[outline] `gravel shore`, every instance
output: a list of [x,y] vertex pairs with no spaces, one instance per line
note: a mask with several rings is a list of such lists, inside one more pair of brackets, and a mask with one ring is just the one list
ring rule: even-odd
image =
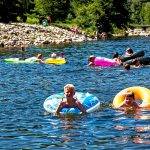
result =
[[0,23],[0,47],[8,48],[23,47],[28,47],[32,45],[36,46],[40,46],[44,44],[65,44],[75,42],[91,41],[92,39],[88,37],[83,34],[77,34],[77,33],[53,26],[47,26],[45,27],[41,25],[33,25],[22,23],[16,23],[6,24]]

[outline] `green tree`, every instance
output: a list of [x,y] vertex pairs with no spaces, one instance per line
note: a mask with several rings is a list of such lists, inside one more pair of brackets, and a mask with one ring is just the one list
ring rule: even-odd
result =
[[148,3],[144,3],[142,6],[141,15],[142,19],[142,23],[146,25],[150,25],[150,2],[146,2]]
[[113,27],[115,26],[118,28],[125,28],[129,19],[129,15],[128,10],[127,0],[89,0],[83,3],[84,0],[76,1],[78,0],[73,0],[72,3],[74,9],[75,15],[76,16],[75,20],[79,26],[84,28],[88,28],[92,27],[94,30],[97,29],[99,33],[104,32],[108,32],[112,31]]
[[111,17],[112,15],[111,20],[111,22],[118,28],[126,28],[128,22],[130,18],[128,9],[129,9],[128,3],[127,0],[113,0],[111,11]]
[[34,0],[18,0],[18,5],[17,3],[18,7],[18,11],[17,9],[18,13],[17,11],[18,15],[19,16],[20,16],[24,23],[26,21],[27,17],[27,13],[31,13],[34,8]]
[[4,22],[8,23],[6,22],[13,21],[17,21],[17,16],[24,17],[27,12],[30,12],[31,8],[33,8],[34,4],[33,6],[33,1],[29,0],[1,0],[0,3],[0,21]]
[[68,12],[70,8],[70,0],[35,0],[35,9],[40,15],[45,16],[51,16],[52,20],[52,21],[61,20],[65,20],[68,14]]
[[141,17],[140,13],[142,8],[142,4],[141,0],[131,0],[130,4],[131,2],[130,7],[130,13],[131,23],[137,24],[141,23],[142,18]]
[[17,4],[16,6],[17,0],[12,0],[14,1],[10,0],[1,0],[0,3],[0,21],[7,23],[10,21],[15,21],[16,19],[17,14],[16,9],[17,11]]

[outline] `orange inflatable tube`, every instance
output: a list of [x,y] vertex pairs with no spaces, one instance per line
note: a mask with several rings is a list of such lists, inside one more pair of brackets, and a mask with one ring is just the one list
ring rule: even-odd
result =
[[146,108],[150,108],[150,89],[143,87],[137,86],[133,86],[135,87],[130,87],[123,90],[118,93],[114,98],[113,103],[113,107],[115,108],[119,108],[124,102],[125,97],[124,93],[127,91],[132,91],[134,93],[135,99],[136,100],[141,100],[142,102],[140,106],[141,107]]

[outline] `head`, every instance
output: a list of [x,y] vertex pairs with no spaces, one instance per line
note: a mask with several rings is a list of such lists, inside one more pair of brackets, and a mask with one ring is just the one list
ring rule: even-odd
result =
[[129,64],[125,64],[123,65],[124,69],[129,70],[130,70],[130,65]]
[[51,56],[51,58],[56,58],[57,56],[57,54],[56,53],[52,53]]
[[131,103],[135,98],[134,93],[131,91],[127,91],[125,94],[125,100],[126,104],[131,104]]
[[134,59],[132,62],[132,64],[136,66],[140,66],[140,61],[138,59]]
[[88,62],[94,62],[94,61],[96,57],[93,55],[92,55],[88,58]]
[[66,97],[73,97],[75,94],[75,88],[73,84],[68,84],[64,86],[64,93]]
[[113,55],[113,59],[116,58],[118,58],[119,57],[119,53],[117,52],[116,51]]
[[43,57],[43,55],[39,53],[39,55],[38,53],[36,57],[39,59],[42,59]]
[[127,48],[126,51],[126,53],[131,54],[133,54],[133,50],[131,48]]

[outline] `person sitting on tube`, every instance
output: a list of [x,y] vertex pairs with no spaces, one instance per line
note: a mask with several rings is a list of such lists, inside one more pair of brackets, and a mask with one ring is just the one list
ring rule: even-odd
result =
[[141,65],[140,60],[136,59],[135,58],[132,62],[132,65],[136,68],[142,67],[142,63]]
[[57,54],[56,53],[53,53],[49,56],[52,58],[56,59],[57,58]]
[[71,107],[77,108],[83,113],[81,114],[86,114],[86,109],[84,107],[77,98],[74,97],[75,93],[75,88],[73,84],[68,84],[64,86],[64,94],[65,98],[62,98],[62,100],[59,105],[57,109],[56,110],[56,114],[60,114],[60,111],[64,108],[73,108]]
[[127,48],[124,56],[127,57],[128,57],[132,56],[134,52],[133,51],[131,48]]

